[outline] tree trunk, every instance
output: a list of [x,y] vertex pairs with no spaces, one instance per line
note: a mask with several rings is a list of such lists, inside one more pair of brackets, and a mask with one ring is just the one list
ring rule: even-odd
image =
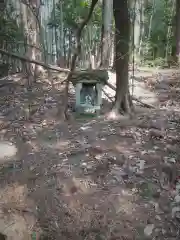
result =
[[168,26],[167,31],[167,38],[166,43],[165,54],[165,58],[167,65],[169,65],[169,61],[170,57],[172,54],[172,48],[171,39],[173,28],[172,26],[173,26],[173,19],[175,8],[175,4],[173,1],[173,7],[172,5],[171,13],[172,25],[171,25]]
[[141,29],[140,36],[139,50],[138,54],[140,59],[140,63],[143,58],[143,53],[142,48],[143,42],[145,38],[145,2],[146,1],[142,0],[141,1],[140,7],[141,5],[140,14],[140,31]]
[[[55,37],[54,35],[55,43],[55,57],[56,63],[58,61],[59,57],[58,41],[57,26],[55,23],[54,29],[54,33]],[[53,19],[55,22],[56,18],[56,4],[55,0],[53,0]]]
[[60,27],[61,31],[60,36],[60,44],[61,56],[63,56],[64,50],[64,23],[63,8],[63,2],[64,1],[60,0]]
[[[26,1],[28,0],[21,0],[22,8],[22,17],[24,25],[24,27],[26,35],[26,42],[29,46],[26,46],[26,52],[25,56],[32,59],[36,60],[41,61],[40,41],[40,24],[39,20],[40,6],[40,0]],[[26,64],[26,70],[28,74],[28,78],[29,78],[28,82],[29,88],[32,84],[33,80],[36,80],[36,76],[38,75],[38,70],[37,66],[31,63],[30,64]]]
[[113,51],[114,49],[113,59],[112,70],[114,70],[115,72],[116,68],[116,34],[114,34],[114,46],[112,47],[114,47]]
[[106,68],[108,68],[109,67],[111,50],[111,36],[112,26],[113,8],[113,1],[111,0],[103,0],[102,16],[103,18],[102,28],[101,43],[101,61],[100,66]]
[[[152,28],[153,20],[156,8],[155,7],[155,0],[153,0],[152,7],[152,11],[149,22],[148,39],[147,37],[147,39],[149,43],[151,38],[152,32]],[[148,57],[149,53],[149,46],[147,43],[145,53]]]
[[176,31],[175,33],[176,37],[175,35],[176,43],[176,59],[177,63],[179,63],[180,65],[180,0],[176,0]]
[[68,64],[67,62],[68,69],[70,66],[71,59],[71,55],[72,41],[72,32],[73,31],[69,30],[68,35]]
[[114,108],[115,113],[117,114],[121,113],[122,114],[131,114],[132,110],[132,101],[129,92],[128,68],[129,60],[129,51],[130,29],[130,22],[128,10],[128,1],[126,0],[113,0],[113,8],[115,23],[115,38],[116,50],[115,54],[116,76],[116,92]]
[[133,26],[134,30],[133,28],[134,34],[134,40],[133,44],[135,48],[136,59],[139,59],[138,53],[139,53],[140,40],[141,32],[141,16],[140,12],[141,8],[140,0],[135,0],[134,7],[134,15],[135,15],[133,19],[134,21]]
[[67,54],[66,41],[67,43],[66,32],[67,32],[65,28],[64,30],[64,34],[63,45],[64,53],[64,57],[66,65],[67,68]]
[[[23,0],[21,4],[22,4],[21,8],[22,12],[22,16],[24,28],[26,38],[25,41],[25,56],[26,58],[35,59],[33,58],[33,54],[32,47],[30,46],[34,45],[32,40],[29,20],[27,20],[31,17],[29,17],[30,11],[28,10],[28,6],[24,4]],[[24,66],[25,67],[24,71],[28,76],[28,88],[31,88],[33,81],[33,70],[35,65],[31,63],[26,62]]]

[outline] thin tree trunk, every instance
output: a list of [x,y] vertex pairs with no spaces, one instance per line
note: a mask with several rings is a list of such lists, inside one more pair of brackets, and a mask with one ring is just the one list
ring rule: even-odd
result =
[[[57,29],[56,23],[54,29],[55,33],[54,31],[55,35],[55,47],[56,61],[56,63],[59,58],[58,40]],[[53,16],[54,20],[53,18],[54,22],[56,18],[56,4],[55,0],[53,0]]]
[[[21,5],[22,12],[22,16],[24,28],[26,39],[27,46],[26,44],[25,47],[25,57],[27,58],[34,59],[32,48],[33,50],[33,48],[34,42],[32,39],[31,29],[32,27],[31,21],[29,20],[30,16],[30,12],[27,5],[22,1],[22,7]],[[25,67],[25,71],[28,77],[28,82],[27,82],[29,90],[32,86],[33,80],[34,64],[27,62],[26,61]]]
[[[172,26],[170,26],[172,25],[168,26],[167,33],[167,39],[166,43],[167,41],[165,52],[165,58],[168,65],[168,54],[172,55],[170,54],[171,52],[171,45],[170,40],[172,33]],[[173,20],[173,16],[175,8],[175,4],[173,3],[172,9],[171,12],[171,17]]]
[[107,68],[109,67],[110,59],[111,41],[112,22],[113,12],[113,1],[111,0],[103,0],[103,9],[102,7],[103,15],[102,13],[103,19],[102,29],[101,44],[101,61],[100,66],[103,67]]
[[70,67],[71,57],[71,49],[72,45],[71,47],[72,41],[72,34],[71,30],[69,30],[68,35],[68,69]]
[[64,25],[63,20],[64,22],[63,9],[63,2],[64,1],[60,0],[60,19],[61,23],[60,21],[61,28],[60,41],[61,56],[63,56],[64,51],[64,47],[63,49],[64,45]]
[[[150,41],[152,30],[152,26],[153,20],[155,9],[155,0],[153,0],[152,9],[152,11],[149,23],[148,38],[148,43]],[[148,44],[146,47],[146,54],[148,54],[149,49],[148,48]]]
[[116,29],[115,33],[116,51],[115,55],[116,75],[116,91],[114,109],[113,109],[116,114],[123,113],[127,114],[125,113],[131,114],[132,110],[132,101],[130,97],[129,90],[128,68],[129,60],[129,51],[130,29],[130,22],[128,8],[128,4],[127,0],[113,0],[113,7],[115,23],[115,29]]
[[175,32],[176,38],[175,38],[176,40],[176,60],[179,65],[180,63],[180,0],[176,0],[176,34]]
[[114,50],[113,48],[114,52],[113,59],[113,64],[112,69],[115,70],[116,70],[116,34],[114,34]]
[[140,17],[140,31],[141,29],[140,36],[139,50],[138,54],[140,58],[141,60],[142,58],[142,46],[143,42],[145,35],[144,37],[145,33],[145,5],[144,7],[145,1],[143,0],[141,0],[141,4]]
[[140,44],[141,28],[141,16],[140,11],[141,9],[140,0],[133,0],[135,1],[134,6],[134,19],[133,17],[134,22],[133,24],[134,40],[133,44],[135,48],[136,59],[137,58],[139,58],[139,50]]
[[[26,56],[33,59],[40,61],[41,61],[41,54],[40,45],[41,35],[40,30],[41,26],[40,21],[40,8],[41,4],[40,0],[35,0],[29,1],[25,0],[21,0],[23,5],[22,4],[23,16],[23,20],[27,38],[26,36],[28,46],[26,46]],[[32,79],[32,81],[35,81],[38,74],[38,66],[37,66],[33,64],[30,64],[27,66],[28,70],[29,79]]]
[[64,53],[65,65],[67,68],[67,57],[66,44],[67,39],[66,38],[66,34],[67,32],[65,28],[64,30],[64,34],[63,45]]

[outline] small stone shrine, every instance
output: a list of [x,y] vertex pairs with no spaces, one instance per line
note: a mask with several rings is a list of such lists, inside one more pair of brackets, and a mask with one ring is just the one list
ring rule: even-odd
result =
[[102,88],[106,83],[108,79],[108,72],[105,70],[84,70],[82,71],[77,71],[73,74],[72,78],[72,82],[75,87],[76,105],[76,112],[80,113],[89,114],[99,113],[100,111],[101,106],[102,102]]

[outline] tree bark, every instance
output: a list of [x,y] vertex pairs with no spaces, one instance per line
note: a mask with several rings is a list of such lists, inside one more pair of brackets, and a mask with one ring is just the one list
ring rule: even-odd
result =
[[172,56],[172,49],[171,38],[173,30],[173,18],[175,10],[176,7],[174,1],[172,4],[171,15],[171,17],[172,25],[169,25],[167,29],[167,37],[166,41],[165,54],[165,58],[167,66],[171,67],[169,66],[170,62],[171,61],[169,61],[171,57],[169,56]]
[[139,53],[140,40],[141,32],[141,16],[140,11],[141,9],[140,0],[135,0],[134,7],[133,12],[134,10],[134,15],[135,15],[133,19],[134,21],[133,26],[134,30],[133,28],[134,36],[134,40],[133,44],[135,48],[136,59],[139,59],[138,53]]
[[113,110],[118,114],[120,113],[123,114],[131,114],[132,110],[132,102],[129,91],[129,78],[128,74],[129,54],[129,50],[130,28],[130,22],[128,10],[128,1],[126,0],[113,0],[113,8],[115,23],[115,38],[116,50],[115,54],[116,76],[116,92],[114,108]]
[[139,50],[138,54],[141,62],[143,56],[141,55],[143,55],[142,52],[142,48],[143,42],[145,35],[145,1],[143,0],[141,0],[141,4],[139,5],[141,5],[140,14],[140,37]]
[[[23,0],[21,0],[21,11],[23,24],[22,24],[24,29],[25,37],[25,42],[24,46],[25,50],[25,58],[29,58],[32,59],[33,57],[33,50],[32,52],[33,47],[29,47],[31,46],[35,45],[34,44],[31,37],[31,32],[29,28],[30,22],[28,21],[29,15],[28,7],[27,6]],[[23,71],[28,77],[28,87],[30,88],[33,82],[33,72],[34,64],[31,63],[33,62],[24,62],[26,63],[22,66],[24,67]]]
[[114,39],[113,52],[114,50],[113,59],[112,70],[114,70],[115,72],[116,68],[116,34],[114,34]]
[[180,0],[176,0],[176,29],[175,33],[176,45],[176,62],[180,64]]
[[[40,0],[30,0],[32,1],[25,0],[21,0],[22,7],[22,11],[24,27],[26,34],[26,40],[28,45],[26,47],[26,57],[40,61],[41,61],[40,41],[40,26],[41,28],[40,21],[40,15],[39,17],[40,12],[40,8],[41,4]],[[29,84],[32,85],[32,80],[36,81],[36,78],[38,74],[38,66],[31,63],[30,64],[26,64],[26,69],[28,76],[29,80]]]
[[72,48],[71,50],[72,46],[71,47],[72,43],[72,34],[71,30],[69,30],[68,35],[68,58],[67,63],[68,61],[67,65],[69,69],[70,67],[71,60]]
[[60,25],[61,26],[60,29],[61,29],[60,36],[60,44],[61,56],[63,56],[64,50],[64,23],[63,8],[63,2],[64,1],[60,0],[60,22],[61,20]]
[[111,0],[103,0],[102,16],[103,20],[102,23],[102,27],[101,32],[102,30],[101,39],[101,60],[100,67],[108,68],[109,66],[110,60],[111,46],[112,48],[111,39],[112,26],[113,8],[113,1]]

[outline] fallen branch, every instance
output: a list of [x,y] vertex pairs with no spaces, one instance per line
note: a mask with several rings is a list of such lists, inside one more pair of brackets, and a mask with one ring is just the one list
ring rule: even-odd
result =
[[103,89],[102,90],[103,92],[108,99],[112,102],[113,102],[113,97],[111,97],[107,94],[109,93],[105,93],[107,92]]
[[9,53],[8,51],[1,49],[0,48],[0,53],[3,55],[9,56],[9,57],[21,60],[22,61],[37,64],[35,65],[39,65],[45,68],[46,69],[48,69],[60,72],[70,72],[70,70],[68,69],[66,69],[58,67],[51,65],[48,64],[48,65],[42,62],[37,61],[29,58],[23,57],[13,53]]
[[[137,98],[133,96],[131,96],[132,100],[133,100],[139,103],[145,107],[148,108],[156,108],[154,106],[143,102]],[[106,83],[108,87],[109,87],[113,90],[116,91],[116,87],[112,85],[113,84],[106,82],[108,83]]]
[[154,110],[155,107],[153,105],[149,104],[143,102],[137,98],[133,96],[131,96],[132,100],[133,100],[139,103],[145,107],[148,108],[153,108]]
[[116,87],[111,84],[111,83],[108,82],[105,84],[113,90],[116,91]]

